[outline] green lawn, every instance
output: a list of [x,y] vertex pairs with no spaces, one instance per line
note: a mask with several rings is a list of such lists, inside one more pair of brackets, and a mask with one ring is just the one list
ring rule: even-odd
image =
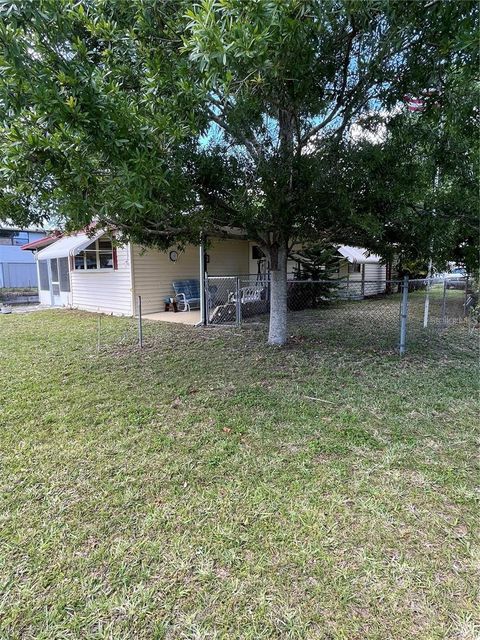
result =
[[97,347],[97,317],[81,312],[46,311],[22,315],[0,316],[1,491],[0,554],[0,639],[232,639],[299,638],[312,640],[473,639],[476,635],[475,525],[478,516],[475,431],[478,416],[475,338],[458,326],[414,349],[401,361],[393,350],[373,349],[367,337],[345,340],[346,331],[322,334],[310,324],[294,326],[290,345],[279,350],[266,347],[264,325],[204,330],[176,325],[147,324],[145,331],[146,350],[136,349],[133,320],[102,318],[100,351]]

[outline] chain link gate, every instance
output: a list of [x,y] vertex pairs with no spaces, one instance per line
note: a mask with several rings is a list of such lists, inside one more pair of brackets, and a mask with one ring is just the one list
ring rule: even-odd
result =
[[211,276],[205,275],[205,287],[206,325],[239,326],[245,318],[261,315],[269,312],[269,279],[267,275],[235,276]]
[[207,326],[217,325],[230,326],[239,326],[241,321],[241,305],[239,292],[240,288],[240,280],[239,276],[213,276],[205,275],[205,301],[206,311],[205,316]]

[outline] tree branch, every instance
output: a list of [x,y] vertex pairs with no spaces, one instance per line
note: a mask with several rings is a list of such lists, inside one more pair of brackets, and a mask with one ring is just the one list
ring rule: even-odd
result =
[[220,196],[220,195],[212,193],[199,186],[198,188],[201,196],[206,200],[209,205],[216,205],[227,212],[233,215],[238,215],[239,211],[233,207]]
[[207,231],[211,233],[213,231],[219,237],[232,239],[249,240],[250,237],[246,230],[239,227],[231,227],[219,224],[213,224],[208,227]]
[[258,148],[257,144],[250,140],[245,136],[234,132],[224,120],[210,109],[209,110],[209,115],[210,119],[214,122],[233,138],[235,139],[239,139],[243,145],[247,148],[251,156],[256,160],[260,159],[261,154]]
[[348,81],[348,71],[350,64],[350,58],[354,40],[357,34],[353,16],[352,16],[350,21],[351,27],[347,42],[347,47],[342,68],[342,77],[340,90],[334,107],[330,113],[322,122],[315,126],[305,133],[300,142],[302,148],[310,138],[318,133],[322,129],[328,125],[336,116],[343,105],[344,101],[345,93]]

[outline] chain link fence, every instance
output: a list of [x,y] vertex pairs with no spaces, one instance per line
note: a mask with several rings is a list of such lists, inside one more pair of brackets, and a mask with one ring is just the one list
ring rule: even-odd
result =
[[478,294],[471,281],[466,278],[435,278],[431,279],[411,280],[408,283],[409,293],[409,317],[413,326],[421,325],[425,328],[429,327],[439,329],[444,329],[452,325],[463,323],[465,319],[471,319],[472,313],[477,304]]
[[[290,338],[295,341],[307,338],[329,346],[333,357],[348,348],[402,355],[410,349],[424,354],[430,345],[439,344],[445,331],[457,328],[460,332],[454,336],[467,335],[480,326],[479,292],[473,282],[465,278],[450,279],[444,278],[405,280],[360,281],[348,280],[289,280],[287,284],[288,323]],[[268,325],[270,310],[270,281],[267,275],[249,276],[207,276],[205,283],[205,318],[202,324],[198,313],[199,324],[224,327],[254,324]],[[136,301],[136,318],[115,318],[99,315],[92,323],[92,342],[98,352],[121,352],[127,347],[161,348],[173,335],[167,317],[171,314],[158,314],[168,323],[159,323],[141,315],[142,300],[139,296]],[[178,323],[182,312],[175,315]]]
[[[287,304],[290,333],[315,335],[320,340],[326,340],[346,346],[361,343],[368,343],[375,348],[406,353],[407,346],[454,325],[470,328],[475,324],[475,311],[478,300],[478,293],[467,278],[440,278],[366,281],[359,278],[339,280],[289,280],[287,286]],[[249,322],[268,323],[270,308],[270,283],[267,275],[246,276],[206,277],[206,325],[239,325]]]

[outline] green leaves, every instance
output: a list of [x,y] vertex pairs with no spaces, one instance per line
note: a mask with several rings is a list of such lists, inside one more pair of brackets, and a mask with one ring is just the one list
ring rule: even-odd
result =
[[[16,12],[15,17],[1,27],[4,60],[8,60],[8,71],[0,83],[2,128],[0,140],[6,170],[1,177],[0,216],[10,217],[15,212],[40,219],[48,219],[55,209],[69,228],[82,226],[94,217],[108,223],[122,223],[138,232],[146,223],[133,217],[142,211],[152,224],[170,226],[183,208],[188,209],[189,189],[183,182],[180,162],[173,151],[197,125],[195,119],[179,117],[178,104],[187,107],[189,89],[181,66],[172,65],[171,56],[175,46],[169,39],[157,46],[150,39],[152,26],[143,20],[143,5],[117,7],[114,18],[109,13],[108,4],[61,4],[44,1],[41,12],[23,7]],[[172,3],[163,3],[167,23],[176,15]],[[176,92],[176,82],[181,83],[181,100]],[[155,82],[157,91],[150,90]]]
[[[475,3],[393,3],[386,0],[339,1],[205,0],[194,3],[183,0],[75,3],[44,0],[40,3],[1,4],[0,150],[5,170],[0,173],[0,218],[15,215],[39,220],[60,214],[67,226],[77,227],[94,218],[105,224],[116,224],[137,241],[163,244],[173,239],[197,241],[200,227],[213,231],[220,226],[240,226],[262,243],[323,237],[362,244],[387,253],[400,241],[406,253],[424,253],[435,228],[443,256],[463,242],[476,202],[471,186],[475,181],[471,149],[476,134],[475,99],[471,91],[478,58],[473,35],[478,31]],[[426,111],[413,119],[399,115],[404,94],[418,95],[431,86],[437,90]],[[442,188],[432,193],[432,167],[442,164]],[[363,139],[357,134],[375,122],[385,138],[373,133]],[[445,135],[440,143],[436,133],[441,128]]]

